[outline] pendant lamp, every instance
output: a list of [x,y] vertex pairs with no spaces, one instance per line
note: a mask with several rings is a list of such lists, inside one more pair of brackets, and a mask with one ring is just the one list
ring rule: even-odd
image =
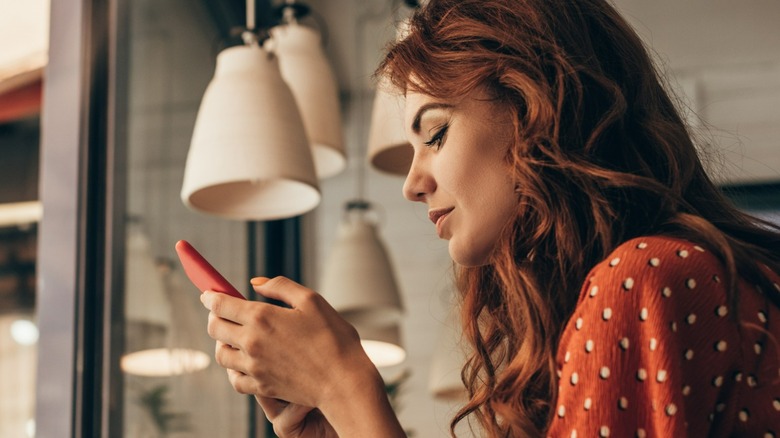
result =
[[407,138],[403,125],[404,109],[404,98],[397,92],[393,92],[386,80],[382,80],[376,90],[373,106],[368,142],[368,156],[370,164],[376,169],[394,175],[404,176],[408,173],[413,157],[413,149]]
[[174,317],[170,296],[174,291],[169,291],[161,272],[153,258],[149,240],[136,224],[131,223],[128,230],[127,245],[127,266],[125,292],[126,319],[125,352],[120,360],[120,369],[129,374],[143,376],[168,376],[184,374],[204,369],[210,364],[210,356],[205,351],[185,345],[173,345],[179,340],[172,332],[183,329],[172,326],[183,316]]
[[[320,36],[316,30],[298,24],[293,15],[286,14],[285,24],[273,27],[270,31],[272,43],[278,56],[282,76],[291,89],[300,110],[314,159],[317,176],[323,178],[334,176],[346,168],[346,155],[340,113],[337,83],[323,51]],[[289,7],[284,11],[292,11],[293,7]]]
[[312,157],[302,119],[293,95],[280,73],[278,57],[258,44],[257,37],[254,33],[254,13],[253,0],[248,0],[247,5],[248,30],[244,33],[245,45],[227,48],[218,55],[215,75],[205,92],[196,120],[185,169],[181,197],[184,203],[193,210],[237,220],[271,220],[292,217],[308,212],[318,205],[321,197]]
[[339,227],[336,241],[325,264],[320,289],[321,293],[338,312],[348,321],[357,327],[385,327],[399,322],[403,313],[401,298],[388,254],[379,238],[375,223],[368,217],[371,205],[363,201],[353,201],[346,204],[345,216]]
[[376,327],[371,325],[355,326],[360,336],[362,346],[370,359],[376,367],[388,367],[400,364],[406,359],[406,352],[402,345],[399,324],[391,324],[393,325],[382,327]]
[[[376,89],[372,112],[368,143],[368,158],[371,165],[376,169],[392,175],[406,176],[411,165],[413,155],[413,151],[406,134],[404,124],[404,116],[405,100],[400,90],[393,90],[391,83],[384,77],[379,83]],[[409,19],[400,22],[396,29],[396,40],[400,41],[408,34]]]

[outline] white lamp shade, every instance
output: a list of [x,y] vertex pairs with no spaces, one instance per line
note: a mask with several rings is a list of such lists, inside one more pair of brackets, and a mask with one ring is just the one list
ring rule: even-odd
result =
[[389,91],[387,83],[384,79],[377,88],[374,99],[368,143],[368,160],[375,169],[391,174],[405,176],[410,168],[413,156],[413,150],[407,138],[403,125],[404,109],[404,98],[399,94]]
[[[210,356],[204,352],[191,348],[168,348],[175,319],[168,289],[162,273],[155,262],[149,240],[136,223],[129,226],[127,237],[127,258],[125,290],[126,323],[125,328],[125,351],[120,360],[120,367],[125,373],[142,376],[170,376],[192,372],[206,368],[210,363]],[[177,313],[184,310],[177,308]]]
[[41,201],[23,201],[25,202],[5,203],[0,203],[0,227],[23,225],[39,222],[43,213],[43,205]]
[[[400,93],[391,91],[391,86],[387,78],[383,77],[378,84],[374,99],[368,144],[368,160],[375,169],[391,174],[403,176],[407,175],[412,162],[413,150],[407,138],[404,127],[404,112],[405,102]],[[410,27],[410,22],[408,18],[396,24],[396,41],[400,41],[408,35]]]
[[382,327],[365,326],[363,327],[356,327],[360,336],[362,345],[369,358],[376,367],[388,367],[400,364],[406,359],[406,352],[402,346],[399,327],[396,323],[390,326]]
[[162,276],[155,262],[151,247],[151,243],[138,224],[131,223],[128,227],[126,244],[127,248],[125,282],[125,313],[128,323],[141,324],[151,327],[158,327],[164,332],[170,321],[172,311],[170,301],[167,296]]
[[361,217],[354,217],[340,224],[337,239],[325,264],[320,290],[322,294],[337,311],[348,321],[356,326],[388,326],[399,321],[403,313],[401,299],[388,255],[379,239],[375,226]]
[[467,359],[466,348],[462,339],[462,331],[457,313],[457,307],[453,307],[450,312],[445,323],[440,330],[431,363],[429,378],[429,391],[436,399],[454,401],[463,401],[467,396],[467,391],[461,379],[461,370]]
[[140,376],[159,377],[180,375],[202,370],[208,367],[211,361],[210,356],[206,353],[195,349],[175,348],[155,348],[138,351],[123,355],[120,360],[120,368],[126,373]]
[[293,95],[281,76],[276,58],[261,48],[254,46],[237,46],[226,49],[218,55],[215,76],[207,88],[200,106],[187,159],[181,196],[186,206],[198,211],[237,220],[269,220],[286,218],[302,214],[316,207],[321,197],[305,129]]
[[282,75],[292,91],[300,110],[312,150],[317,174],[319,178],[326,178],[339,173],[346,167],[346,156],[340,114],[338,88],[334,75],[322,50],[319,34],[313,29],[296,24],[284,24],[272,28],[270,32],[275,45]]

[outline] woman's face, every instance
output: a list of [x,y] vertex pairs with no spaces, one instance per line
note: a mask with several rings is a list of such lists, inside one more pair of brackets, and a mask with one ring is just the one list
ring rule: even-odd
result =
[[478,90],[456,100],[440,100],[424,94],[409,92],[406,97],[405,125],[408,137],[414,149],[414,158],[403,188],[404,195],[408,200],[424,202],[428,205],[429,217],[434,224],[439,237],[449,241],[449,254],[455,262],[464,266],[478,266],[486,263],[504,227],[515,215],[517,208],[517,197],[505,157],[511,141],[512,125],[509,117],[492,102],[484,90]]

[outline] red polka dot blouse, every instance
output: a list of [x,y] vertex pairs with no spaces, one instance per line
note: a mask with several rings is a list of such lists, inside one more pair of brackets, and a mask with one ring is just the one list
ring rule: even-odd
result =
[[[728,305],[724,267],[717,258],[703,248],[687,241],[662,237],[647,237],[627,241],[591,271],[582,289],[577,307],[562,336],[557,356],[559,391],[548,436],[557,437],[780,437],[780,310],[754,285],[740,281],[738,310]],[[775,288],[780,289],[780,277],[770,274]]]

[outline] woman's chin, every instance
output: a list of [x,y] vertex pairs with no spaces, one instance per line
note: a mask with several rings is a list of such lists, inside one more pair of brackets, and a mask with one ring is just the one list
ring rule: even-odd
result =
[[474,248],[468,248],[468,244],[463,246],[458,245],[457,239],[450,239],[448,248],[450,256],[454,262],[460,266],[467,267],[477,267],[487,265],[489,262],[489,251],[474,251]]

